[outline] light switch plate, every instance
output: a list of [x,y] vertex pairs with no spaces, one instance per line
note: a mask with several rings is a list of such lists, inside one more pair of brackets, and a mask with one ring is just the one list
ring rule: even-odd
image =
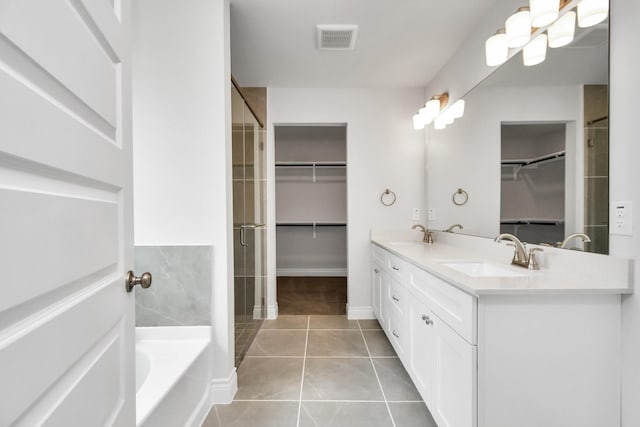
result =
[[610,219],[610,234],[631,236],[633,233],[633,203],[630,201],[620,201],[612,203]]
[[421,213],[419,208],[413,208],[412,213],[412,220],[415,221],[419,221],[421,216]]

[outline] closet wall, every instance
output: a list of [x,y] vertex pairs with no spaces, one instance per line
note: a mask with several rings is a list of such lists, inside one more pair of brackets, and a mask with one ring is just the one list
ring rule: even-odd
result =
[[346,125],[274,126],[276,182],[276,242],[277,276],[347,276],[347,259],[346,226],[347,222],[346,163]]

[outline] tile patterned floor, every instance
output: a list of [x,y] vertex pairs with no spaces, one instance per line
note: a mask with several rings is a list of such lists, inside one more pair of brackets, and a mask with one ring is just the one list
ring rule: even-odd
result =
[[344,316],[281,316],[276,320],[265,320],[238,371],[239,390],[231,405],[215,405],[202,427],[436,427],[435,423],[377,321],[373,320],[350,321]]

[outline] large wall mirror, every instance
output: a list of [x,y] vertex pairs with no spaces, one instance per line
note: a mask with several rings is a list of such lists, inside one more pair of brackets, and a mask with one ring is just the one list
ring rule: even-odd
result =
[[[576,236],[563,243],[565,248],[608,254],[609,197],[608,90],[608,21],[596,26],[584,29],[577,28],[575,39],[570,45],[556,49],[548,49],[546,60],[537,66],[524,67],[521,54],[515,55],[465,96],[466,106],[465,116],[443,130],[428,129],[427,157],[427,208],[431,209],[430,228],[444,230],[457,223],[464,227],[456,232],[493,238],[502,232],[513,233],[525,242],[560,246],[565,239],[575,233],[585,234],[591,242],[583,242],[586,237]],[[468,201],[460,205],[453,202],[458,188],[468,193]]]

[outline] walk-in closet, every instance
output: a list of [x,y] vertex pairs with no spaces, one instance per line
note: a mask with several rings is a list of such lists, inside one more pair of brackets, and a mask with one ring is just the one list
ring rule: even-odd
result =
[[276,202],[276,253],[278,306],[280,314],[345,314],[347,295],[347,199],[346,125],[342,124],[333,125],[279,125],[274,128],[275,152]]

